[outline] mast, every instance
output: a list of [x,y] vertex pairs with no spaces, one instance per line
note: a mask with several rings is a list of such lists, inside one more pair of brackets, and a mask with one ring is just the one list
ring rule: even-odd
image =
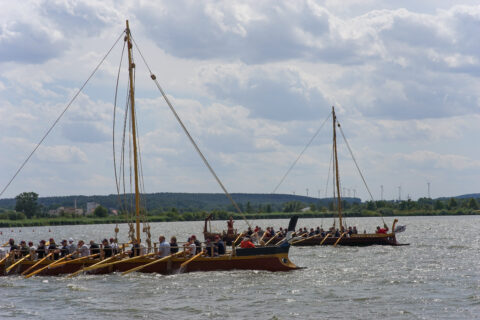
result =
[[341,201],[339,180],[338,161],[337,151],[336,136],[336,117],[333,105],[332,107],[333,129],[333,139],[334,149],[335,171],[336,187],[337,191],[337,202],[338,212],[339,218],[340,230],[343,231],[342,214],[342,210]]
[[138,163],[137,144],[136,131],[135,108],[134,90],[133,79],[133,70],[135,66],[132,59],[132,48],[133,48],[130,35],[129,22],[130,21],[126,20],[126,38],[128,50],[129,69],[129,93],[131,108],[132,135],[133,142],[134,160],[135,187],[135,203],[136,225],[136,239],[137,243],[140,243],[140,201],[138,175]]

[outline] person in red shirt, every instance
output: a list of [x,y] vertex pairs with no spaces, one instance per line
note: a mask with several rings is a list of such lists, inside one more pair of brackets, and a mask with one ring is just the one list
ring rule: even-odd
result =
[[241,248],[255,248],[255,246],[251,241],[249,238],[245,237],[242,241],[240,245]]
[[377,228],[376,233],[379,234],[387,234],[388,228],[380,228],[378,225]]

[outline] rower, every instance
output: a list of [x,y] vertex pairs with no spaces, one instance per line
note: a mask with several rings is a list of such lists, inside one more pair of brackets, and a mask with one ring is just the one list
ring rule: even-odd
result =
[[161,235],[159,238],[158,257],[161,258],[165,257],[171,254],[171,250],[170,243],[167,242],[165,238],[165,236]]

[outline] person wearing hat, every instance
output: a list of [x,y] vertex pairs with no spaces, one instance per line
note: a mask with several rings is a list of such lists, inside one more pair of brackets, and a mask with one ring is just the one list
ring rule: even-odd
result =
[[46,246],[46,242],[45,240],[41,240],[39,243],[39,245],[36,251],[37,257],[39,259],[41,259],[45,257],[47,249]]
[[74,239],[73,238],[69,238],[68,241],[68,248],[69,254],[70,254],[74,253],[77,249],[77,245],[74,243]]

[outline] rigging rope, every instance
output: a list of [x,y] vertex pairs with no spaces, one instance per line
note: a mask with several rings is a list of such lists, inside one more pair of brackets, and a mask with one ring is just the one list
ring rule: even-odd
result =
[[252,227],[248,220],[246,218],[242,211],[232,197],[218,177],[213,169],[210,165],[206,158],[203,154],[185,126],[165,93],[156,78],[145,59],[136,42],[132,36],[132,40],[150,74],[151,79],[153,80],[158,88],[167,104],[185,133],[199,155],[204,163],[207,167],[228,198],[235,208],[242,216],[242,217],[249,227]]
[[272,192],[272,194],[274,194],[283,182],[287,176],[291,171],[302,156],[319,133],[329,118],[330,118],[331,114],[328,115],[330,116],[328,116],[317,130],[310,140],[301,152],[296,159],[289,168]]
[[121,38],[125,31],[123,31],[112,46],[101,60],[94,69],[88,78],[78,90],[64,109],[57,118],[44,135],[31,152],[23,162],[16,172],[3,189],[0,193],[0,198],[27,163],[36,151],[47,137],[63,116],[93,76],[95,74]]
[[[358,171],[367,190],[369,194],[372,201],[374,201],[373,195],[372,194],[360,169],[348,142],[341,126],[340,123],[336,122],[338,123],[338,128],[339,128],[343,138],[353,160]],[[380,211],[381,218],[385,225],[385,222],[383,216]]]

